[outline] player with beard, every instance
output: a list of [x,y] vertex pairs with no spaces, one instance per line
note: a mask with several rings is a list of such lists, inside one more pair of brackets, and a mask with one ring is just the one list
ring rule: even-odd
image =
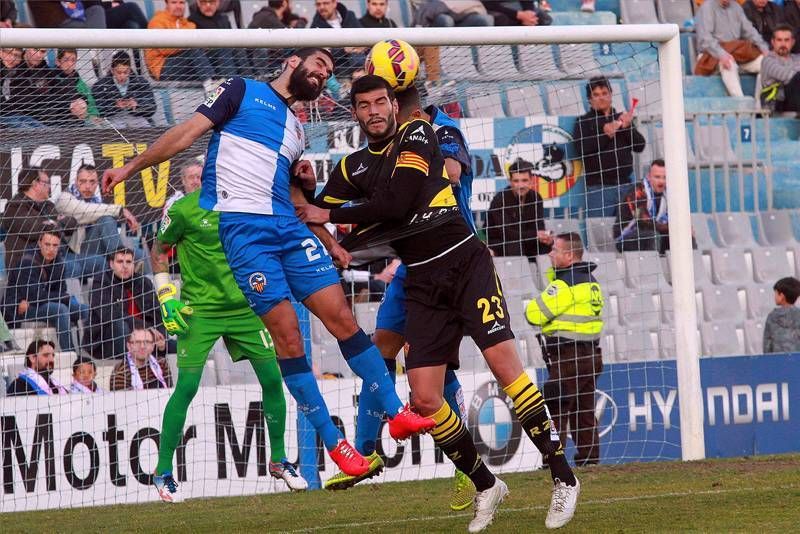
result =
[[[187,121],[168,130],[145,151],[122,167],[104,172],[104,191],[110,192],[114,185],[144,169],[175,156],[207,132],[212,131],[205,160],[199,207],[220,212],[219,237],[238,286],[271,335],[283,378],[298,407],[315,427],[334,462],[346,473],[357,476],[367,471],[370,465],[343,437],[331,419],[310,367],[291,297],[303,303],[336,338],[348,366],[369,385],[370,393],[390,416],[390,432],[395,439],[404,439],[433,427],[435,423],[403,407],[378,350],[357,324],[345,298],[336,270],[326,249],[294,213],[290,183],[294,179],[313,177],[311,162],[299,160],[305,147],[304,129],[289,107],[295,102],[317,99],[334,68],[333,59],[328,49],[308,48],[296,51],[285,61],[283,73],[269,83],[243,78],[231,78],[217,88]],[[334,257],[345,259],[347,253],[330,238],[328,244]],[[165,299],[174,293],[174,287],[159,287],[159,295]]]
[[[398,125],[417,118],[431,123],[444,158],[444,164],[462,216],[471,230],[477,234],[470,205],[473,176],[471,159],[466,141],[456,122],[435,106],[422,107],[419,91],[413,86],[395,94],[398,105],[397,119],[384,123],[386,130],[395,130],[395,121]],[[383,356],[390,374],[396,371],[396,356],[405,344],[406,311],[404,286],[406,277],[406,266],[401,264],[387,288],[377,314],[373,340]],[[369,168],[376,166],[383,155],[381,151],[362,149],[343,158],[335,167],[327,183],[314,204],[322,207],[338,207],[342,203],[360,198],[370,185],[363,180],[374,179],[375,175],[367,172]],[[376,407],[368,407],[366,419],[358,422],[355,443],[356,449],[370,461],[370,472],[357,478],[339,472],[325,482],[325,488],[336,490],[346,489],[381,472],[385,464],[375,450],[376,438],[380,430],[382,415]],[[466,415],[462,388],[454,369],[447,369],[445,374],[444,397],[450,407],[464,419]],[[456,470],[454,491],[449,508],[459,511],[471,506],[475,490],[469,478],[462,471]],[[362,402],[369,402],[362,387]],[[317,184],[308,184],[309,188]]]
[[367,152],[381,155],[359,174],[359,183],[366,184],[360,192],[368,201],[352,207],[321,208],[310,204],[297,207],[299,218],[310,223],[347,223],[360,225],[341,243],[350,251],[381,244],[391,244],[407,267],[406,292],[406,339],[410,346],[406,361],[414,408],[437,422],[431,434],[435,442],[459,469],[470,477],[476,488],[475,513],[468,530],[475,533],[487,528],[508,491],[507,486],[490,472],[479,456],[470,433],[461,418],[442,397],[446,369],[459,367],[458,351],[463,334],[472,337],[506,394],[512,399],[518,420],[549,465],[554,486],[545,526],[558,529],[574,516],[580,486],[566,460],[542,395],[525,371],[517,353],[504,296],[487,247],[475,236],[459,213],[445,170],[444,158],[431,125],[422,119],[411,120],[397,128],[394,118],[399,108],[390,85],[380,77],[369,75],[354,82],[351,91],[352,111],[368,141]]
[[55,351],[55,346],[53,342],[40,339],[32,342],[26,349],[25,366],[19,377],[10,384],[7,390],[8,396],[68,394],[68,390],[54,379],[52,375],[54,367]]

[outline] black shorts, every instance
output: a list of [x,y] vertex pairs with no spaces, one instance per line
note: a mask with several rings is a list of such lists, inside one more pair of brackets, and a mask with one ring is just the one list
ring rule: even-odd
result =
[[464,335],[470,336],[481,351],[504,341],[514,338],[507,307],[488,247],[474,237],[443,257],[419,266],[408,266],[407,277],[405,285],[407,313],[406,338],[410,348],[406,358],[406,367],[410,369],[447,364],[448,368],[457,369],[459,365],[458,353],[461,340]]

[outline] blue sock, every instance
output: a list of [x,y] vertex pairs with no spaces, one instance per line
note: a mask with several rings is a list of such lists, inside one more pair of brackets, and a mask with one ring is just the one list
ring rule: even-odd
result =
[[285,384],[296,401],[298,406],[298,410],[302,412],[317,431],[321,438],[327,450],[333,450],[343,437],[332,421],[325,403],[305,356],[296,358],[278,359],[278,361]]
[[393,381],[390,377],[380,352],[363,330],[359,329],[351,338],[339,342],[340,350],[352,371],[367,383],[369,391],[378,399],[379,407],[392,418],[401,410],[403,406],[395,390]]
[[[381,407],[379,400],[374,393],[370,392],[366,381],[363,381],[359,399],[356,429],[355,446],[358,452],[365,456],[372,454],[375,450],[377,440],[383,418],[384,412]],[[396,363],[394,359],[384,359],[391,381],[396,384]]]
[[449,369],[447,369],[445,376],[444,395],[445,399],[452,411],[459,415],[462,420],[466,422],[466,410],[464,404],[464,399],[462,387],[454,371]]

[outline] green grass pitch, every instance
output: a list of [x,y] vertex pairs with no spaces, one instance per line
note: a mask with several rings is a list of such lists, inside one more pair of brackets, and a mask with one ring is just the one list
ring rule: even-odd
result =
[[[800,524],[800,455],[777,456],[694,462],[665,462],[594,467],[576,470],[583,487],[577,515],[563,532],[795,532]],[[421,532],[465,532],[472,512],[453,513],[447,506],[452,481],[441,480],[359,486],[344,492],[315,491],[302,494],[286,494],[191,500],[179,505],[151,504],[2,514],[0,531],[32,533],[44,529],[57,532],[358,532],[378,533]],[[511,491],[487,533],[543,532],[550,491],[550,478],[544,471],[503,475]]]

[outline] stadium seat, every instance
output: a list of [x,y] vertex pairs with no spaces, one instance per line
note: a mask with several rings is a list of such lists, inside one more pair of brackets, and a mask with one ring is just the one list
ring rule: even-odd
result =
[[695,147],[697,155],[701,163],[708,165],[712,165],[735,164],[739,159],[736,154],[731,145],[728,127],[724,124],[696,124],[694,130]]
[[775,308],[773,285],[752,285],[746,287],[745,291],[747,311],[748,317],[753,320],[765,320],[770,311]]
[[519,45],[518,52],[520,71],[526,79],[537,80],[543,80],[560,79],[564,77],[564,73],[557,66],[553,53],[553,49],[551,45]]
[[626,278],[627,285],[632,288],[647,289],[663,289],[667,284],[666,279],[663,274],[661,261],[657,251],[633,251],[623,253],[623,258],[625,266]]
[[586,226],[588,246],[588,250],[594,252],[616,252],[615,240],[613,234],[614,217],[596,217],[586,219]]
[[692,225],[693,234],[699,250],[708,250],[718,247],[711,233],[709,226],[709,216],[704,213],[691,213]]
[[601,337],[599,343],[600,348],[604,364],[615,363],[616,361],[616,356],[614,348],[614,336],[610,334],[604,332]]
[[659,22],[655,5],[653,0],[620,0],[620,16],[622,24],[658,24]]
[[683,30],[687,21],[692,20],[694,16],[692,6],[691,0],[655,0],[660,22],[664,24],[672,23],[677,25]]
[[563,218],[554,218],[552,219],[546,219],[545,224],[546,228],[556,234],[572,232],[582,234],[581,225],[580,220],[572,218],[567,219]]
[[551,266],[551,261],[549,255],[538,255],[535,262],[530,263],[532,273],[537,286],[539,290],[543,290],[549,283],[546,277],[546,272]]
[[661,321],[661,315],[660,310],[656,305],[656,300],[653,293],[648,291],[637,292],[632,291],[620,295],[618,298],[619,312],[621,322],[629,328],[654,328],[658,327]]
[[498,73],[498,66],[502,66],[501,75],[502,79],[510,81],[521,80],[542,79],[533,69],[528,71],[524,70],[521,72],[517,70],[513,51],[511,47],[506,45],[496,45],[494,46],[476,46],[478,66],[479,71],[485,74]]
[[466,372],[482,372],[488,370],[488,366],[480,350],[471,338],[464,336],[459,348],[459,353],[460,369]]
[[531,84],[527,85],[511,86],[506,88],[506,96],[508,107],[509,115],[513,117],[530,116],[539,116],[546,115],[545,105],[538,85]]
[[572,77],[589,78],[603,73],[600,63],[597,60],[594,53],[594,45],[587,43],[576,43],[574,44],[560,44],[558,49],[559,63],[563,72]]
[[745,257],[745,251],[741,249],[711,249],[712,280],[717,284],[727,284],[742,287],[752,284],[753,280],[749,273]]
[[445,79],[475,81],[487,81],[487,77],[479,73],[474,63],[471,47],[443,46],[440,50],[440,59],[442,74]]
[[43,322],[26,321],[21,323],[19,328],[13,328],[9,329],[12,339],[16,345],[24,351],[30,343],[38,339],[52,340],[55,344],[57,349],[60,349],[57,336],[56,329],[48,326]]
[[747,355],[759,355],[763,353],[764,320],[749,320],[744,323],[744,336],[746,351]]
[[347,9],[355,14],[356,18],[360,18],[363,16],[365,3],[361,0],[338,0],[347,7]]
[[789,276],[794,276],[794,270],[787,256],[787,252],[785,247],[757,247],[752,250],[753,268],[754,280],[759,283],[774,284],[778,279]]
[[469,117],[478,118],[500,118],[505,117],[505,113],[502,102],[501,94],[497,90],[495,85],[495,92],[487,92],[484,85],[483,87],[468,86],[466,89],[466,112]]
[[777,210],[773,211],[766,211],[758,213],[758,220],[761,233],[767,244],[775,246],[794,246],[798,244],[793,229],[793,223],[790,210]]
[[629,106],[627,104],[628,100],[625,99],[625,90],[624,81],[620,80],[611,80],[612,94],[612,105],[615,110],[619,112],[627,110]]
[[756,247],[757,243],[753,236],[751,223],[749,214],[742,212],[722,212],[714,215],[718,235],[723,246],[732,247]]
[[312,361],[316,371],[324,374],[327,373],[340,376],[344,378],[352,378],[354,374],[342,356],[337,341],[332,335],[328,334],[320,343],[312,343]]
[[669,328],[662,328],[657,331],[658,343],[658,350],[660,359],[665,360],[675,360],[676,358],[675,337],[674,330]]
[[659,359],[659,354],[657,349],[655,348],[649,331],[645,331],[629,329],[622,333],[614,334],[614,351],[616,361],[650,361]]
[[626,291],[623,271],[618,261],[618,257],[616,253],[590,252],[584,254],[584,260],[595,263],[598,267],[592,272],[596,279],[600,282],[604,295],[608,295],[612,293],[621,293]]
[[582,85],[575,82],[555,82],[544,87],[548,105],[549,115],[579,116],[584,114],[586,110],[583,98],[583,89]]
[[528,258],[524,256],[509,256],[505,257],[494,257],[493,259],[496,272],[501,282],[504,294],[509,295],[524,295],[529,298],[536,293],[537,288],[532,276]]
[[703,308],[703,317],[705,321],[723,321],[740,322],[745,319],[745,314],[740,304],[737,289],[732,286],[708,286],[701,289]]
[[515,334],[526,331],[532,330],[533,326],[527,322],[525,315],[526,304],[539,292],[535,290],[529,294],[525,295],[515,294],[508,294],[504,285],[503,289],[511,323],[511,327]]
[[156,105],[156,112],[151,118],[151,120],[155,126],[168,126],[174,124],[170,109],[171,109],[169,91],[162,89],[154,89],[154,94]]
[[[710,285],[712,282],[704,261],[702,252],[698,250],[693,250],[693,270],[695,286],[696,288],[700,288],[706,285]],[[667,251],[665,264],[666,266],[665,275],[671,285],[670,259],[671,255],[670,251]]]
[[251,1],[247,1],[243,2],[240,2],[241,6],[241,14],[243,27],[247,28],[252,21],[255,14],[263,8],[267,6],[266,2],[264,3],[257,2]]
[[380,305],[378,302],[368,302],[364,303],[354,303],[354,315],[359,326],[368,334],[374,332],[376,325],[377,312]]
[[708,356],[719,356],[740,355],[744,353],[743,337],[743,331],[741,337],[736,325],[732,322],[703,322],[700,327],[701,333],[701,342],[702,354]]
[[515,329],[517,348],[521,359],[524,366],[529,367],[542,368],[546,366],[543,358],[541,347],[537,338],[533,331],[523,331],[519,334]]

